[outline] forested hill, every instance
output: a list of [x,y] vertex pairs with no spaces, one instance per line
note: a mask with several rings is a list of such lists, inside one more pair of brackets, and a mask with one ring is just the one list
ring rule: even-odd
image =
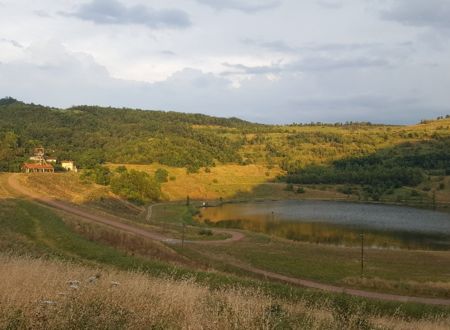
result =
[[22,162],[28,159],[35,147],[44,146],[51,156],[61,159],[73,159],[82,168],[89,168],[106,162],[143,164],[158,163],[178,167],[185,167],[193,173],[202,167],[213,166],[217,163],[261,164],[269,167],[278,166],[286,171],[288,182],[303,184],[356,184],[382,186],[416,185],[428,175],[450,175],[450,116],[442,117],[411,126],[373,125],[369,123],[297,124],[282,126],[260,125],[234,118],[226,119],[197,114],[79,106],[64,110],[24,103],[9,98],[0,100],[0,171],[18,171]]
[[105,108],[86,106],[79,106],[63,110],[19,102],[10,98],[0,100],[0,137],[8,143],[14,145],[16,161],[10,163],[10,170],[16,169],[21,158],[26,158],[34,147],[42,145],[55,156],[61,159],[75,159],[81,167],[87,167],[107,161],[126,163],[146,163],[157,162],[174,166],[190,166],[195,168],[212,165],[214,160],[222,162],[232,162],[241,161],[238,152],[240,145],[214,132],[206,132],[193,128],[197,126],[212,126],[235,129],[256,128],[261,125],[252,124],[236,118],[225,119],[198,114],[187,114],[171,112]]

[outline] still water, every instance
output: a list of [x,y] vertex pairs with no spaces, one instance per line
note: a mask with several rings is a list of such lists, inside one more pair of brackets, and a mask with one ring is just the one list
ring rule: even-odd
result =
[[199,220],[221,227],[237,228],[260,232],[294,240],[342,245],[355,245],[360,244],[362,232],[366,245],[376,247],[419,249],[450,250],[450,214],[435,211],[396,206],[322,201],[271,201],[269,202],[226,204],[216,207],[203,208],[200,213]]

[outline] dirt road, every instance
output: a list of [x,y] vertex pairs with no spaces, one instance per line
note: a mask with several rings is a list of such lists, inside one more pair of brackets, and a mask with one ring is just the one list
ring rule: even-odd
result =
[[[8,185],[14,190],[20,194],[39,202],[64,211],[81,217],[88,221],[100,223],[122,231],[134,234],[138,236],[171,244],[178,244],[182,241],[175,239],[171,239],[157,233],[146,230],[121,222],[119,218],[112,216],[102,216],[90,213],[86,210],[72,204],[50,199],[41,195],[22,186],[18,180],[18,174],[13,174],[8,177]],[[431,305],[439,305],[450,306],[450,299],[431,298],[413,297],[372,292],[335,286],[298,278],[291,277],[250,266],[229,262],[229,264],[255,274],[261,275],[266,278],[301,286],[336,293],[344,293],[353,296],[387,301],[402,302],[410,302]],[[185,243],[191,243],[208,245],[209,244],[219,244],[237,242],[245,237],[242,233],[230,230],[213,230],[217,233],[226,233],[232,236],[226,240],[214,241],[185,241]]]
[[[102,224],[129,233],[142,237],[172,244],[180,244],[182,240],[172,239],[155,232],[137,227],[130,224],[124,223],[122,219],[111,215],[103,215],[93,214],[88,210],[76,205],[61,201],[49,198],[27,188],[20,184],[18,180],[18,174],[11,174],[8,178],[8,184],[13,190],[22,195],[33,200],[66,212],[82,217],[84,220]],[[213,232],[219,234],[227,234],[231,236],[227,239],[214,241],[185,241],[185,243],[196,244],[219,244],[235,242],[240,240],[245,237],[242,233],[229,230],[214,229]]]
[[312,288],[335,293],[344,293],[353,296],[388,301],[417,303],[431,305],[439,305],[450,306],[450,299],[416,297],[396,295],[383,293],[379,293],[347,288],[331,285],[316,282],[287,276],[267,271],[250,266],[236,265],[235,266],[250,272],[261,275],[267,278],[293,284],[305,287]]

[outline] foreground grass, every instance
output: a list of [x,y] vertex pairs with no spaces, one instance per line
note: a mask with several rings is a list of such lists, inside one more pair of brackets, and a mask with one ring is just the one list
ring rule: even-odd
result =
[[272,297],[260,290],[250,290],[245,288],[211,289],[188,278],[181,280],[170,278],[152,278],[137,272],[125,272],[112,269],[99,269],[56,261],[11,257],[0,255],[0,278],[4,279],[0,283],[0,328],[11,329],[39,328],[44,329],[121,329],[126,328],[137,329],[295,329],[446,329],[450,324],[450,319],[444,316],[415,320],[397,317],[368,316],[363,305],[356,305],[344,297],[334,300],[324,300],[318,305],[312,305],[305,300],[289,301]]
[[71,264],[28,259],[0,257],[1,264],[0,277],[6,280],[0,282],[0,328],[9,328],[75,329],[84,328],[119,329],[123,328],[142,329],[181,329],[196,328],[219,329],[238,329],[290,327],[303,324],[309,328],[313,323],[315,315],[319,324],[332,322],[327,314],[314,312],[303,304],[278,303],[264,293],[247,290],[209,290],[206,286],[197,284],[189,279],[182,280],[150,278],[143,274],[82,267]]

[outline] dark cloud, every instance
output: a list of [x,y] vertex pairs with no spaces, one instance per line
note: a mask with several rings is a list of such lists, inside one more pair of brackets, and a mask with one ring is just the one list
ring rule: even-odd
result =
[[[387,48],[391,45],[380,43],[310,43],[306,43],[299,46],[293,46],[281,40],[276,40],[264,41],[247,38],[242,40],[243,44],[281,53],[304,53],[305,51],[312,52],[329,53],[362,51],[369,52]],[[404,42],[390,46],[401,47],[411,46],[411,42]]]
[[2,38],[0,38],[0,42],[9,44],[17,48],[22,48],[20,49],[24,48],[24,46],[18,42],[14,40],[10,39]]
[[248,66],[241,64],[222,63],[222,65],[232,70],[223,72],[222,75],[245,74],[251,75],[270,74],[278,74],[283,72],[287,73],[304,72],[326,72],[338,70],[353,69],[360,69],[374,67],[384,67],[390,65],[386,60],[375,58],[355,58],[337,59],[321,57],[312,57],[303,59],[283,65],[279,63],[277,63],[265,66]]
[[264,41],[260,41],[248,38],[247,39],[243,39],[242,42],[247,45],[259,47],[265,49],[272,51],[279,52],[292,52],[296,49],[292,47],[285,42],[281,40]]
[[159,52],[159,54],[167,56],[174,56],[178,55],[174,52],[169,50],[163,50]]
[[242,64],[238,64],[222,63],[222,65],[232,70],[221,73],[224,75],[245,74],[253,75],[266,74],[270,74],[281,73],[284,69],[280,65],[262,66],[247,66]]
[[64,15],[76,17],[80,19],[93,22],[97,24],[134,24],[143,25],[152,28],[185,28],[191,25],[190,19],[186,12],[176,9],[168,9],[156,10],[143,5],[126,6],[116,0],[92,0],[91,2],[81,5],[75,12],[69,13],[63,13]]
[[305,98],[291,101],[290,106],[296,109],[296,112],[304,118],[311,118],[311,121],[336,122],[342,122],[350,119],[356,121],[370,121],[376,123],[382,123],[386,122],[385,118],[389,118],[389,122],[401,124],[418,122],[424,115],[426,119],[436,113],[445,113],[450,109],[443,107],[437,107],[424,104],[420,98],[416,97],[392,97],[381,94],[358,94],[339,97],[331,97],[323,96],[316,98]]
[[318,71],[327,71],[347,69],[356,69],[372,67],[380,67],[387,66],[390,64],[385,60],[377,58],[366,58],[362,57],[356,58],[348,58],[340,59],[321,57],[314,57],[312,58],[307,58],[291,64],[287,65],[286,69],[290,71],[301,71],[305,72]]
[[46,11],[42,10],[36,10],[34,11],[33,11],[36,15],[42,17],[47,18],[52,16]]
[[393,3],[395,4],[390,8],[381,12],[381,15],[384,19],[398,22],[405,25],[450,29],[450,0],[399,0]]
[[278,7],[282,2],[279,0],[196,0],[202,4],[207,5],[215,9],[220,10],[229,9],[236,10],[248,13],[253,13]]

